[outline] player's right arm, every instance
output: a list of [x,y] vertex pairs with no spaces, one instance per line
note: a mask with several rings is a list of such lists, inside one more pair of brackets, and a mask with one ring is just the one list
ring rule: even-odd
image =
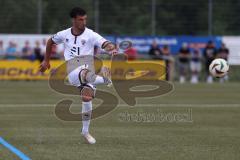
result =
[[47,69],[50,69],[50,59],[52,47],[54,44],[53,40],[52,39],[51,37],[47,42],[46,48],[46,52],[44,58],[44,59],[40,66],[40,70],[41,72],[45,72]]
[[61,31],[59,32],[49,39],[46,46],[46,51],[43,62],[42,62],[40,66],[40,70],[41,72],[45,72],[48,69],[50,69],[50,60],[52,48],[53,45],[63,43],[64,39],[64,35],[65,31]]

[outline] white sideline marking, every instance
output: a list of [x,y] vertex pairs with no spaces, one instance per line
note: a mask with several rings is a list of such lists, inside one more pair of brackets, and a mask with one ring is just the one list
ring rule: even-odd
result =
[[[120,107],[217,107],[215,108],[222,107],[240,107],[240,104],[138,104],[135,106],[129,106],[125,104],[121,104],[117,106]],[[0,104],[0,108],[9,107],[53,107],[57,104]],[[78,104],[73,104],[72,106],[78,107],[76,106],[81,106],[81,104],[77,105]]]

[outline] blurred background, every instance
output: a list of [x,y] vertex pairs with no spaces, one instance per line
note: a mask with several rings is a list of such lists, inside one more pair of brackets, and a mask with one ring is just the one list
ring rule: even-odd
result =
[[[240,160],[240,115],[240,89],[239,85],[240,79],[240,0],[0,0],[0,160],[18,159],[13,150],[3,145],[3,138],[32,159],[93,160],[99,159],[110,160],[156,159],[187,160]],[[167,94],[154,97],[136,97],[136,105],[132,108],[123,101],[122,94],[132,100],[136,90],[136,96],[142,96],[143,91],[152,93],[159,89],[166,92],[165,82],[158,81],[160,86],[146,84],[130,87],[121,81],[115,81],[119,88],[109,88],[104,85],[97,86],[97,97],[93,101],[93,107],[97,108],[101,105],[106,104],[102,99],[98,97],[99,91],[117,98],[119,104],[112,112],[91,121],[91,132],[97,140],[97,145],[89,146],[83,140],[80,134],[81,123],[76,121],[64,121],[57,118],[56,113],[56,104],[65,100],[74,101],[69,110],[75,116],[81,112],[81,100],[79,96],[60,92],[52,89],[47,81],[51,72],[55,73],[57,67],[63,63],[63,45],[53,46],[51,54],[51,69],[44,73],[39,72],[39,66],[44,57],[47,40],[57,32],[72,26],[68,11],[77,6],[84,8],[88,15],[88,22],[87,26],[111,41],[121,46],[132,43],[130,48],[120,50],[120,54],[128,55],[128,63],[119,60],[112,74],[112,79],[119,77],[124,78],[141,77],[139,73],[143,73],[146,78],[151,79],[159,73],[163,75],[160,79],[169,80],[175,89]],[[209,76],[208,66],[214,58],[223,58],[228,61],[230,68],[228,75],[219,79]],[[99,48],[95,48],[95,54],[103,60],[103,62],[111,65],[110,56],[106,54]],[[143,65],[143,72],[134,70],[134,65],[125,65],[132,63]],[[150,67],[149,63],[159,64],[149,74],[145,73]]]
[[[102,35],[106,38],[118,44],[124,41],[131,41],[134,45],[124,52],[128,57],[129,60],[156,60],[165,61],[168,69],[166,79],[173,81],[197,83],[201,81],[211,83],[213,82],[238,81],[240,77],[237,71],[240,63],[240,32],[239,28],[240,18],[238,11],[240,4],[240,0],[224,0],[220,1],[212,0],[198,0],[194,1],[186,0],[173,0],[169,1],[165,0],[123,0],[119,1],[115,0],[111,1],[105,0],[73,0],[69,1],[61,0],[56,1],[52,0],[0,0],[0,58],[2,61],[17,60],[21,59],[33,61],[37,60],[42,61],[45,50],[46,40],[57,32],[71,26],[71,21],[69,17],[69,12],[73,7],[78,6],[87,10],[88,18],[88,27],[94,30]],[[231,66],[229,75],[223,79],[219,80],[212,79],[209,75],[207,70],[209,63],[206,63],[213,58],[225,58]],[[63,59],[63,46],[55,46],[52,50],[52,59]],[[100,58],[108,59],[109,57],[104,54],[99,54]],[[96,53],[102,53],[102,50],[96,50]],[[0,78],[5,76],[3,70]],[[2,63],[2,67],[6,64]]]

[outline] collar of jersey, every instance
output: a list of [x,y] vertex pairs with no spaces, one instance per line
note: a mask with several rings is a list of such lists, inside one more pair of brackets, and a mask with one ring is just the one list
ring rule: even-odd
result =
[[84,28],[84,31],[78,34],[77,35],[73,33],[73,29],[71,27],[71,34],[74,36],[79,36],[84,33],[84,32],[86,28]]

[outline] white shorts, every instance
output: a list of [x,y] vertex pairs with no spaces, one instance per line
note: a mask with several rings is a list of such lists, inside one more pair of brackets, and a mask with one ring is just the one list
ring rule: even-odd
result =
[[68,74],[68,80],[70,84],[74,86],[79,87],[82,85],[79,78],[79,74],[82,69],[87,69],[88,67],[88,65],[83,65],[81,66],[80,66],[75,69]]
[[192,62],[192,60],[190,63],[190,67],[191,71],[195,71],[200,72],[201,70],[201,62]]
[[75,86],[81,90],[83,88],[81,87],[87,86],[92,88],[94,92],[94,96],[96,91],[96,86],[92,84],[88,83],[84,84],[81,83],[79,78],[79,74],[82,69],[87,69],[88,67],[87,65],[83,65],[78,67],[77,68],[68,74],[68,80],[71,85]]

